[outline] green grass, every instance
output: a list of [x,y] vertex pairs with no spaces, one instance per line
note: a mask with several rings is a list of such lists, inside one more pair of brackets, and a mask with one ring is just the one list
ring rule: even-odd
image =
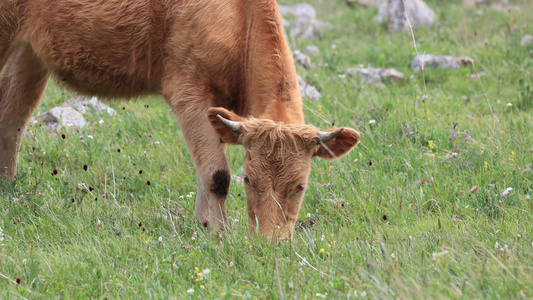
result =
[[[78,131],[47,132],[34,125],[28,127],[19,156],[18,180],[0,194],[0,299],[35,298],[281,298],[278,279],[285,298],[354,298],[358,297],[391,298],[485,298],[494,299],[533,298],[533,165],[533,119],[532,115],[533,57],[529,48],[519,46],[522,35],[533,32],[532,2],[518,2],[522,9],[506,13],[460,6],[457,1],[428,1],[435,9],[438,21],[432,28],[414,30],[420,53],[470,55],[476,66],[453,70],[426,70],[426,88],[421,74],[415,73],[407,67],[414,54],[410,33],[389,34],[384,26],[372,22],[376,9],[344,7],[344,1],[313,2],[319,18],[335,25],[321,40],[291,40],[292,49],[302,49],[311,43],[320,47],[320,54],[310,56],[315,67],[310,72],[298,67],[299,74],[322,91],[321,100],[305,99],[306,122],[327,129],[332,123],[359,129],[363,141],[349,154],[335,161],[315,160],[294,240],[274,244],[259,237],[248,236],[244,188],[233,181],[227,203],[232,227],[220,241],[194,220],[195,170],[176,121],[165,102],[155,98],[112,103],[118,116],[88,115],[89,126]],[[392,67],[406,73],[406,80],[400,84],[360,86],[353,78],[341,76],[346,68],[358,66]],[[51,82],[37,114],[67,100],[71,95]],[[238,147],[229,147],[228,156],[233,172],[240,175],[244,152]],[[500,196],[509,187],[514,188],[506,198]],[[484,74],[480,80],[470,77],[477,72]],[[210,274],[199,274],[209,268]]]

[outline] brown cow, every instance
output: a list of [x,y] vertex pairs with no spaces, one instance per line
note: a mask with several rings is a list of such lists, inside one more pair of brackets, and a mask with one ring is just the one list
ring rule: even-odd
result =
[[80,93],[108,98],[128,98],[160,93],[175,112],[196,166],[198,177],[198,189],[195,211],[197,220],[222,230],[226,223],[226,199],[230,182],[230,169],[225,156],[226,143],[242,145],[247,150],[243,175],[246,186],[250,232],[258,225],[261,232],[271,237],[284,237],[292,233],[307,183],[311,159],[315,156],[331,158],[345,154],[359,142],[359,133],[353,129],[343,128],[323,133],[311,126],[302,125],[304,120],[296,73],[288,44],[285,38],[277,5],[273,0],[0,0],[0,155],[0,167],[4,176],[15,179],[17,152],[26,123],[39,102],[51,74],[69,88]]

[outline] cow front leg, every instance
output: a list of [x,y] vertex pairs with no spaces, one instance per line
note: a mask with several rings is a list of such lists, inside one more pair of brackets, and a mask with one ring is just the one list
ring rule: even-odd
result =
[[207,110],[211,105],[209,95],[196,96],[183,96],[176,98],[166,96],[167,99],[177,117],[181,129],[194,162],[197,171],[198,181],[198,188],[195,209],[195,216],[200,223],[220,231],[227,225],[226,204],[226,199],[229,189],[231,174],[228,162],[225,155],[226,145],[221,143],[220,139],[211,126],[207,118]]

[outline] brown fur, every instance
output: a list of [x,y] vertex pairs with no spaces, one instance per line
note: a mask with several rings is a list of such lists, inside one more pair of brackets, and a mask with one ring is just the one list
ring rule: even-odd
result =
[[[39,102],[50,75],[69,88],[80,93],[110,98],[129,98],[149,94],[161,94],[176,114],[198,172],[198,190],[196,206],[196,217],[220,230],[226,223],[225,199],[230,171],[225,155],[226,145],[219,142],[220,138],[232,143],[242,143],[248,151],[248,157],[266,157],[245,165],[248,173],[275,172],[276,181],[266,181],[271,185],[251,190],[247,188],[249,208],[257,218],[262,231],[272,236],[274,224],[281,222],[279,216],[270,217],[271,210],[259,212],[264,207],[256,203],[268,202],[270,209],[275,209],[276,201],[267,200],[277,197],[283,202],[281,190],[292,190],[290,177],[306,182],[311,156],[325,155],[321,147],[309,147],[309,127],[285,124],[303,123],[302,103],[291,53],[285,38],[277,5],[273,0],[46,0],[0,0],[0,174],[13,179],[16,173],[16,153],[26,122]],[[248,134],[231,140],[232,134],[221,126],[213,111],[238,121],[243,119],[237,115],[258,117],[245,122]],[[359,136],[332,145],[334,152],[341,155],[356,145]],[[286,208],[292,224],[299,210],[299,205]],[[222,109],[209,110],[213,105],[236,111],[238,115]]]

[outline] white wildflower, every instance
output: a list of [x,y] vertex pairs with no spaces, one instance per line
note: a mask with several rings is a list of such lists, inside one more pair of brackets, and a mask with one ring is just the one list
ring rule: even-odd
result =
[[159,243],[163,242],[162,241],[162,239],[161,235],[158,239]]
[[99,124],[103,124],[104,122],[103,118],[102,120],[101,118],[98,122]]
[[232,266],[233,268],[234,263],[231,261],[229,264],[230,269]]
[[[311,213],[307,213],[307,218],[311,218],[312,214],[311,216]],[[17,198],[17,200],[18,200],[18,199]]]
[[513,104],[511,103],[507,103],[508,108],[509,107],[513,106]]
[[192,288],[191,288],[187,290],[188,295],[189,294],[193,294],[195,290]]
[[494,245],[495,250],[505,251],[504,250],[504,248],[497,242],[495,242],[495,247]]
[[432,253],[432,259],[435,260],[439,257],[445,255],[447,255],[449,252],[447,250],[443,250],[445,251],[434,253]]
[[98,227],[102,225],[102,223],[100,219],[97,220],[97,225]]
[[508,187],[503,193],[502,191],[501,197],[505,198],[513,189],[512,187]]
[[366,291],[362,291],[364,292],[361,292],[361,297],[365,297],[366,295]]
[[2,229],[0,226],[0,243],[4,241],[4,234]]
[[159,141],[155,141],[154,143],[155,145],[159,145],[161,143]]
[[376,122],[376,120],[372,119],[371,120],[370,119],[368,123],[371,124],[375,124]]
[[206,275],[210,274],[211,270],[208,268],[205,269],[201,272],[199,276],[201,277],[205,277]]

